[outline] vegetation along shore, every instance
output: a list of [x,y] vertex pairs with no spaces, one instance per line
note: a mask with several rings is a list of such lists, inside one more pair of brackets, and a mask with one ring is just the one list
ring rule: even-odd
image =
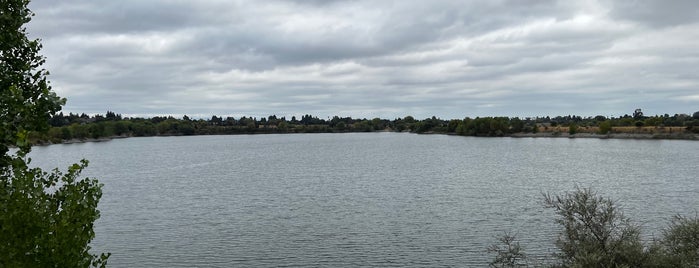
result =
[[699,140],[699,112],[695,112],[691,115],[685,114],[644,116],[639,108],[633,114],[616,117],[597,116],[593,117],[569,116],[523,118],[513,117],[482,117],[446,120],[434,117],[421,120],[408,116],[391,120],[376,118],[371,119],[334,116],[330,119],[323,119],[310,115],[287,118],[274,115],[260,118],[242,116],[238,118],[213,116],[207,119],[192,119],[185,115],[181,119],[170,116],[158,116],[149,118],[125,117],[110,111],[103,115],[67,114],[59,113],[50,118],[50,131],[42,133],[34,132],[30,138],[34,144],[70,143],[90,141],[102,141],[115,138],[156,136],[254,134],[313,133],[376,132],[385,131],[489,137],[549,137],[594,138],[655,139],[676,139]]

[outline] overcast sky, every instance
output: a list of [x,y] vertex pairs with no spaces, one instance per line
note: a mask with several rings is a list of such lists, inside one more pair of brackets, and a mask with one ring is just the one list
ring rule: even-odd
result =
[[420,118],[435,116],[445,119],[482,116],[624,115],[640,107],[647,115],[699,112],[699,0],[560,1],[513,0],[509,1],[428,1],[296,0],[292,1],[88,0],[33,0],[29,7],[37,14],[27,28],[32,38],[41,38],[53,89],[68,100],[64,112],[104,113],[109,110],[126,115],[144,116],[161,115],[209,117],[213,115],[282,116],[310,114],[325,118],[332,115],[391,119],[410,115]]

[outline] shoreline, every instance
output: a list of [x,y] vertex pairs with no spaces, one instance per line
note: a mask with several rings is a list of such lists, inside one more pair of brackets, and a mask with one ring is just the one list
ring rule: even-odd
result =
[[78,144],[82,143],[101,142],[107,142],[116,139],[124,139],[134,137],[136,136],[112,136],[110,137],[93,138],[81,139],[77,139],[63,140],[62,142],[56,143],[50,141],[46,141],[34,144],[31,145],[33,146],[45,146],[63,144]]
[[[689,133],[658,133],[654,134],[646,133],[611,133],[607,134],[585,133],[578,133],[571,135],[569,133],[553,132],[540,132],[536,133],[515,133],[508,135],[491,137],[495,138],[509,137],[514,138],[567,138],[572,139],[576,138],[613,139],[624,139],[647,140],[699,140],[699,134]],[[116,139],[122,139],[136,137],[162,137],[183,136],[185,135],[165,135],[143,136],[126,136],[122,135],[108,137],[81,139],[71,139],[56,143],[48,141],[34,144],[32,146],[45,146],[59,144],[74,144],[96,142],[107,142]],[[420,135],[444,135],[461,136],[454,133],[445,133],[433,132],[419,133],[407,132]],[[214,134],[217,135],[253,135],[276,134],[305,134],[303,133],[257,133],[255,134]],[[343,133],[380,133],[393,132],[384,130],[383,131],[365,132],[340,132]],[[489,137],[487,136],[462,136],[465,137]],[[209,136],[207,135],[186,135],[189,136]],[[404,132],[395,132],[398,133],[406,133]]]
[[585,138],[608,139],[626,139],[649,140],[699,140],[699,134],[689,133],[657,133],[653,134],[649,133],[611,133],[607,134],[585,133],[578,133],[571,135],[569,133],[543,132],[537,133],[517,133],[509,135],[510,137],[519,138]]

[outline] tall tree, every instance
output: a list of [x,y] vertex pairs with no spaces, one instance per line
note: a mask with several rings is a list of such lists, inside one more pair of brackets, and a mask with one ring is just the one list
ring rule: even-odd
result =
[[[0,21],[0,122],[0,153],[4,154],[8,153],[8,146],[16,146],[20,148],[20,152],[25,153],[29,151],[29,145],[27,141],[27,132],[32,131],[42,131],[48,129],[48,121],[51,115],[60,110],[65,101],[52,92],[46,77],[49,73],[44,69],[39,69],[46,59],[37,53],[42,47],[39,40],[28,40],[24,24],[29,22],[33,13],[27,8],[28,0],[1,0]],[[4,167],[9,165],[5,156],[0,166]]]
[[[71,166],[65,174],[57,170],[46,172],[38,168],[30,168],[27,156],[31,149],[28,139],[29,133],[35,131],[42,132],[48,130],[50,117],[60,110],[65,101],[52,91],[47,80],[48,71],[40,68],[45,60],[39,53],[41,46],[40,40],[29,40],[24,25],[30,21],[33,14],[28,8],[29,0],[0,0],[0,267],[75,267],[104,266],[109,255],[90,255],[88,244],[94,238],[93,223],[99,216],[97,205],[102,193],[100,184],[95,179],[78,179],[79,173],[88,165],[86,160]],[[10,147],[17,147],[16,153],[10,153]]]

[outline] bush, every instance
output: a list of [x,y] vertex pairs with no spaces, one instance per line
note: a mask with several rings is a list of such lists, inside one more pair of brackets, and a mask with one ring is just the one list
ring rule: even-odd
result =
[[569,125],[569,135],[573,135],[577,133],[578,129],[578,126],[576,124],[573,124]]
[[515,236],[507,233],[498,238],[499,242],[503,245],[491,245],[488,249],[488,253],[495,253],[496,255],[495,259],[488,265],[491,267],[523,267],[527,266],[527,259],[526,255],[521,248],[519,242],[515,241]]
[[616,265],[627,265],[631,267],[638,267],[643,261],[645,257],[638,227],[634,225],[619,211],[612,201],[598,196],[589,189],[578,189],[577,191],[558,196],[545,195],[545,203],[547,208],[552,208],[559,217],[556,222],[564,228],[556,244],[560,252],[558,256],[565,266],[574,267],[589,267],[597,265],[604,267],[612,267]]
[[[104,266],[109,254],[90,255],[88,243],[94,238],[93,223],[99,216],[97,205],[102,193],[100,184],[95,179],[78,179],[79,174],[87,165],[87,161],[72,165],[65,174],[56,170],[45,172],[38,168],[30,168],[28,154],[31,149],[31,140],[48,134],[49,120],[66,102],[52,91],[46,78],[48,71],[39,68],[45,61],[38,53],[41,48],[40,40],[28,40],[24,24],[30,21],[33,14],[28,8],[29,0],[0,1],[0,56],[1,76],[0,87],[0,267],[77,267]],[[54,131],[50,134],[54,140],[65,133]],[[79,131],[69,131],[79,137]],[[16,152],[9,152],[11,147],[17,148]]]
[[604,121],[599,124],[599,134],[608,134],[611,130],[612,129],[611,122],[609,121]]
[[659,243],[667,254],[666,261],[676,267],[699,267],[699,217],[689,218],[677,215],[672,220],[668,229],[663,232],[664,239]]
[[0,184],[0,221],[0,267],[104,267],[110,254],[93,255],[89,253],[89,243],[94,237],[93,224],[100,216],[97,206],[102,193],[100,184],[95,179],[78,179],[80,173],[87,165],[87,161],[72,165],[65,174],[56,170],[45,172],[38,168],[28,168],[23,158],[14,158],[12,167],[4,170]]
[[[544,194],[545,206],[554,210],[558,217],[555,221],[561,226],[562,230],[555,244],[559,251],[555,256],[557,263],[551,267],[699,267],[699,217],[689,218],[677,216],[672,219],[662,238],[647,245],[640,240],[640,229],[621,213],[612,200],[600,196],[589,189],[576,189],[576,191],[555,196]],[[505,246],[491,246],[488,251],[496,254],[490,267],[528,267],[526,255],[513,236],[506,235],[498,240]]]

